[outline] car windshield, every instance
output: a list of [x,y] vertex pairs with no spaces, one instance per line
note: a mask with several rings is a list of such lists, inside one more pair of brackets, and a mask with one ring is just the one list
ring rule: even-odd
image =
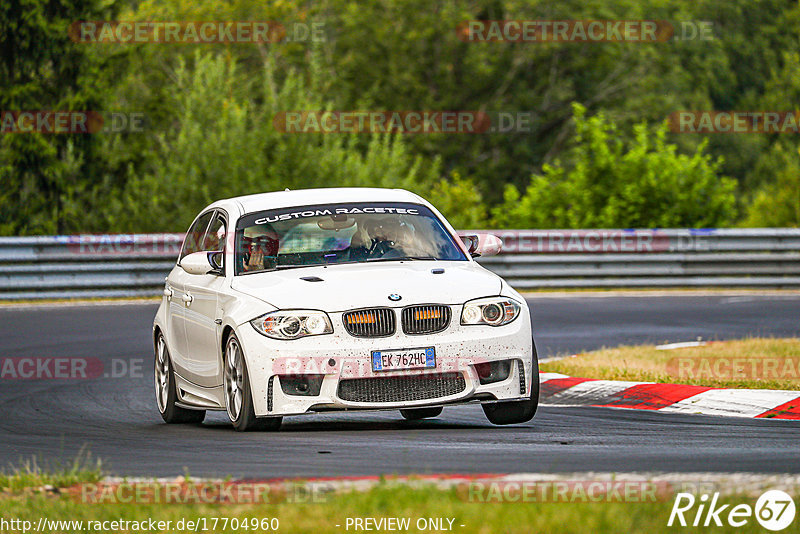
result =
[[433,212],[424,206],[407,203],[359,203],[307,206],[272,210],[249,214],[240,219],[236,231],[236,274],[275,270],[298,267],[365,262],[413,260],[439,260],[466,261],[466,256]]

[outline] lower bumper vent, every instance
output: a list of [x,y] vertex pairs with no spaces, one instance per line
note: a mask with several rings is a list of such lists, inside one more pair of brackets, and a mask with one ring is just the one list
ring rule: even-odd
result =
[[274,376],[271,376],[268,380],[267,406],[268,411],[271,412],[273,411],[273,398],[274,392],[273,388]]
[[461,373],[454,372],[409,376],[345,379],[340,381],[338,388],[338,397],[343,400],[353,402],[378,403],[386,403],[405,402],[439,398],[457,394],[466,389],[466,381]]

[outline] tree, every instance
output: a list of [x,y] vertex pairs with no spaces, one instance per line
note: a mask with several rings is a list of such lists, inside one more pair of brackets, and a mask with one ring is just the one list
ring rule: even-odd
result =
[[[103,66],[91,56],[88,46],[70,41],[67,30],[70,23],[78,20],[111,18],[114,11],[113,3],[96,0],[64,0],[56,1],[34,0],[4,0],[0,5],[0,111],[93,111],[102,109]],[[97,138],[91,135],[67,135],[24,133],[0,135],[0,231],[6,234],[29,233],[59,233],[79,230],[82,225],[74,216],[79,198],[92,189],[96,174],[92,172],[101,156],[97,153]]]
[[617,127],[602,114],[586,118],[586,109],[576,103],[574,107],[575,135],[574,144],[565,156],[570,165],[544,165],[544,175],[534,175],[523,195],[512,185],[507,185],[504,194],[505,202],[492,210],[494,226],[509,228],[601,228],[704,227],[730,224],[735,216],[735,181],[717,175],[721,162],[704,153],[705,143],[692,155],[679,154],[675,145],[666,143],[667,127],[666,123],[652,132],[645,122],[635,125],[632,140],[626,140]]
[[747,209],[747,216],[743,222],[743,226],[754,227],[800,227],[800,148],[788,149],[781,144],[775,144],[768,155],[771,166],[774,170],[774,178],[765,183],[755,194],[752,202]]
[[[282,110],[326,109],[319,93],[307,90],[316,84],[291,72],[281,83],[275,80],[272,64],[268,60],[261,68],[257,95],[243,89],[242,76],[235,61],[229,57],[197,51],[191,66],[182,60],[174,73],[175,87],[170,103],[177,116],[172,128],[157,135],[158,144],[143,171],[132,174],[122,194],[108,198],[105,225],[114,231],[177,231],[185,228],[200,209],[215,199],[274,190],[345,186],[397,187],[410,189],[424,195],[432,191],[439,180],[439,169],[436,162],[423,165],[422,158],[409,154],[402,138],[396,135],[372,135],[363,151],[358,148],[360,140],[356,134],[283,133],[274,128],[273,119]],[[461,194],[461,189],[437,188],[445,205],[452,205],[449,196]]]

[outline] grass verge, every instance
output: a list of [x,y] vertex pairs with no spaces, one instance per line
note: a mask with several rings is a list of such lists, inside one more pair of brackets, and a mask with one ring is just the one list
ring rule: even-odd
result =
[[627,346],[590,352],[551,362],[541,362],[541,371],[561,373],[571,376],[611,380],[621,380],[700,385],[714,387],[760,389],[800,390],[800,338],[751,338],[740,340],[711,342],[703,346],[660,351],[654,346]]
[[17,467],[12,467],[0,471],[0,496],[15,496],[19,494],[27,494],[51,491],[80,484],[95,483],[103,478],[102,463],[98,460],[93,460],[88,453],[81,452],[75,459],[68,463],[54,462],[41,462],[34,458],[23,462]]
[[[651,502],[520,502],[519,497],[511,502],[474,502],[465,488],[438,489],[432,486],[412,487],[384,481],[368,490],[324,494],[313,502],[279,502],[272,504],[153,504],[139,501],[109,504],[87,503],[66,492],[50,492],[31,495],[15,493],[0,495],[0,511],[3,519],[29,522],[17,530],[10,523],[3,532],[35,530],[45,517],[44,531],[70,532],[147,531],[180,532],[258,532],[332,533],[360,531],[347,518],[407,518],[409,527],[397,530],[409,532],[452,532],[484,534],[546,532],[570,533],[605,532],[649,533],[666,531],[673,503],[672,498]],[[753,517],[744,528],[713,528],[717,532],[754,532],[760,529]],[[723,497],[720,503],[745,503],[753,506],[754,498]],[[419,521],[438,520],[438,528],[418,528]],[[162,525],[146,527],[119,522],[141,522],[145,525],[152,520]],[[25,482],[24,476],[13,484]],[[81,523],[53,523],[61,521]],[[694,518],[694,510],[688,519]]]

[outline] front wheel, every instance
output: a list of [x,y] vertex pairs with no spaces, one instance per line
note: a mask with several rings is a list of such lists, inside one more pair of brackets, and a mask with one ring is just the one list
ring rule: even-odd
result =
[[407,420],[418,420],[436,417],[442,413],[443,407],[431,407],[429,408],[401,409],[400,412],[403,417]]
[[177,396],[175,379],[169,354],[163,334],[159,333],[156,341],[154,373],[156,398],[159,411],[164,421],[170,424],[193,423],[201,423],[204,419],[206,414],[205,410],[192,410],[176,406]]
[[534,343],[533,350],[531,381],[531,394],[529,400],[491,403],[483,404],[482,407],[487,418],[490,422],[496,425],[505,425],[525,423],[531,420],[534,416],[538,408],[539,388],[539,374],[537,353]]
[[236,431],[269,430],[276,430],[281,426],[282,417],[257,418],[255,414],[248,372],[240,344],[235,334],[231,334],[226,343],[226,348],[224,370],[224,380],[226,408],[229,417]]

